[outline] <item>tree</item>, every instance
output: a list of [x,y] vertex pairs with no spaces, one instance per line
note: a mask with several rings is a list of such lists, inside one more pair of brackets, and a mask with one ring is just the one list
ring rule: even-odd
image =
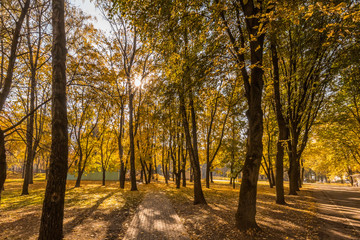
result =
[[[244,165],[238,207],[236,215],[236,223],[238,228],[244,230],[255,228],[259,228],[255,220],[256,210],[256,205],[257,183],[263,148],[262,140],[263,130],[263,114],[261,106],[262,102],[263,78],[263,70],[262,66],[263,54],[263,47],[266,29],[266,20],[265,13],[271,11],[273,4],[266,7],[267,1],[239,1],[232,4],[228,3],[223,4],[217,0],[215,5],[219,9],[218,18],[219,16],[229,38],[232,53],[243,79],[245,94],[248,104],[247,119],[248,117],[248,135],[246,159]],[[246,54],[246,38],[249,42],[250,54],[250,74],[247,69]],[[242,23],[244,24],[247,32],[247,36],[245,36]]]
[[52,85],[52,139],[50,161],[50,168],[43,205],[40,228],[39,239],[43,240],[48,239],[63,239],[63,227],[64,205],[67,172],[68,168],[68,141],[67,118],[66,89],[66,41],[64,13],[65,11],[64,0],[53,0],[52,5],[53,46],[52,53],[53,78]]
[[[2,56],[1,67],[1,81],[0,106],[0,111],[3,111],[6,100],[10,92],[12,82],[15,63],[17,56],[17,50],[19,42],[20,34],[23,22],[28,11],[30,4],[30,0],[26,0],[23,4],[20,1],[19,3],[21,10],[20,14],[15,23],[15,28],[12,36],[10,36],[11,40],[9,56],[7,60],[8,66],[7,64],[6,74],[5,78],[3,74],[4,60],[5,55],[3,51],[1,55]],[[7,167],[6,160],[5,137],[4,132],[0,127],[0,201],[1,199],[1,194],[6,179],[6,175]],[[6,8],[2,1],[0,6]]]
[[[32,183],[33,169],[34,161],[39,144],[41,139],[43,123],[40,118],[39,127],[36,121],[38,116],[34,111],[37,98],[37,81],[39,77],[37,74],[40,69],[48,60],[44,55],[43,50],[46,54],[48,50],[42,43],[49,23],[48,21],[43,21],[44,15],[46,16],[49,3],[34,3],[34,10],[29,12],[26,18],[27,34],[26,32],[27,44],[29,53],[28,60],[28,64],[30,72],[30,99],[27,100],[30,102],[29,112],[33,112],[35,113],[30,115],[27,123],[26,140],[26,156],[25,173],[23,187],[21,195],[28,195],[28,187],[29,183]],[[30,15],[35,11],[34,17],[31,21],[35,26],[30,26]],[[37,28],[36,32],[37,36],[33,33],[33,28]],[[36,131],[34,137],[34,130]]]

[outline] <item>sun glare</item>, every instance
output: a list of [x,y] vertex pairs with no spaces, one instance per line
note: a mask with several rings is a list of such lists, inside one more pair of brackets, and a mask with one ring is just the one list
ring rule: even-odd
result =
[[138,77],[136,77],[134,82],[134,86],[136,87],[140,87],[141,85],[141,79]]

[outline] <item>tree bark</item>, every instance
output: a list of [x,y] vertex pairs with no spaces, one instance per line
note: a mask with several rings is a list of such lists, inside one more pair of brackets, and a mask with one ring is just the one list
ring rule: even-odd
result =
[[64,205],[67,172],[68,168],[68,142],[66,90],[66,48],[64,12],[64,0],[53,0],[52,5],[53,41],[52,57],[53,61],[52,66],[53,70],[52,87],[52,139],[50,159],[50,165],[49,178],[47,182],[44,202],[42,212],[39,237],[40,240],[59,240],[63,238],[63,227]]

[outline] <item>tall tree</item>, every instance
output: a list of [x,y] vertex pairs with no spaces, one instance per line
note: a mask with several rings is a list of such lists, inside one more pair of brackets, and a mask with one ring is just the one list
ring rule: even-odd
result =
[[63,228],[64,206],[65,193],[67,172],[68,168],[68,141],[67,118],[66,83],[66,45],[65,22],[64,14],[65,10],[64,0],[53,0],[52,5],[53,46],[52,53],[52,65],[53,69],[52,88],[52,139],[50,161],[50,166],[42,212],[39,237],[40,240],[52,239],[55,240],[63,238]]
[[[15,23],[15,28],[11,37],[10,53],[7,55],[9,56],[7,60],[8,64],[6,71],[6,75],[4,78],[3,71],[3,62],[4,58],[7,54],[2,53],[1,80],[0,105],[0,112],[4,110],[4,106],[7,98],[10,92],[12,83],[15,64],[17,56],[17,52],[21,31],[22,25],[29,8],[30,4],[30,0],[26,0],[25,2],[19,2],[19,7],[22,9],[19,16]],[[7,165],[6,162],[5,137],[4,132],[0,127],[0,201],[1,199],[1,193],[3,189],[6,178]],[[0,4],[1,8],[6,9],[2,1]]]
[[[265,12],[271,10],[272,4],[266,7],[267,1],[242,1],[226,2],[225,5],[218,0],[216,2],[217,6],[220,10],[219,15],[224,26],[230,41],[232,53],[243,79],[245,94],[248,104],[247,119],[248,117],[248,134],[246,158],[243,169],[243,174],[240,192],[238,209],[236,215],[236,222],[239,229],[245,230],[255,228],[259,228],[255,220],[256,208],[257,183],[263,148],[262,138],[263,132],[263,112],[261,107],[263,86],[263,71],[262,67],[263,55],[263,47],[266,29],[266,23]],[[250,49],[250,67],[245,59],[248,45]],[[247,32],[247,37],[244,33],[243,24]],[[249,42],[246,46],[246,38]]]

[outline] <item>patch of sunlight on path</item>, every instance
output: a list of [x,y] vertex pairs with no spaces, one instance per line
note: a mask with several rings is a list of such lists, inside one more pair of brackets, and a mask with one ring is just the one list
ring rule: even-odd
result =
[[155,239],[170,240],[174,239],[178,240],[188,240],[190,239],[179,217],[172,206],[168,198],[162,193],[148,193],[145,197],[143,201],[138,208],[137,212],[132,220],[124,238],[124,240],[150,240]]

